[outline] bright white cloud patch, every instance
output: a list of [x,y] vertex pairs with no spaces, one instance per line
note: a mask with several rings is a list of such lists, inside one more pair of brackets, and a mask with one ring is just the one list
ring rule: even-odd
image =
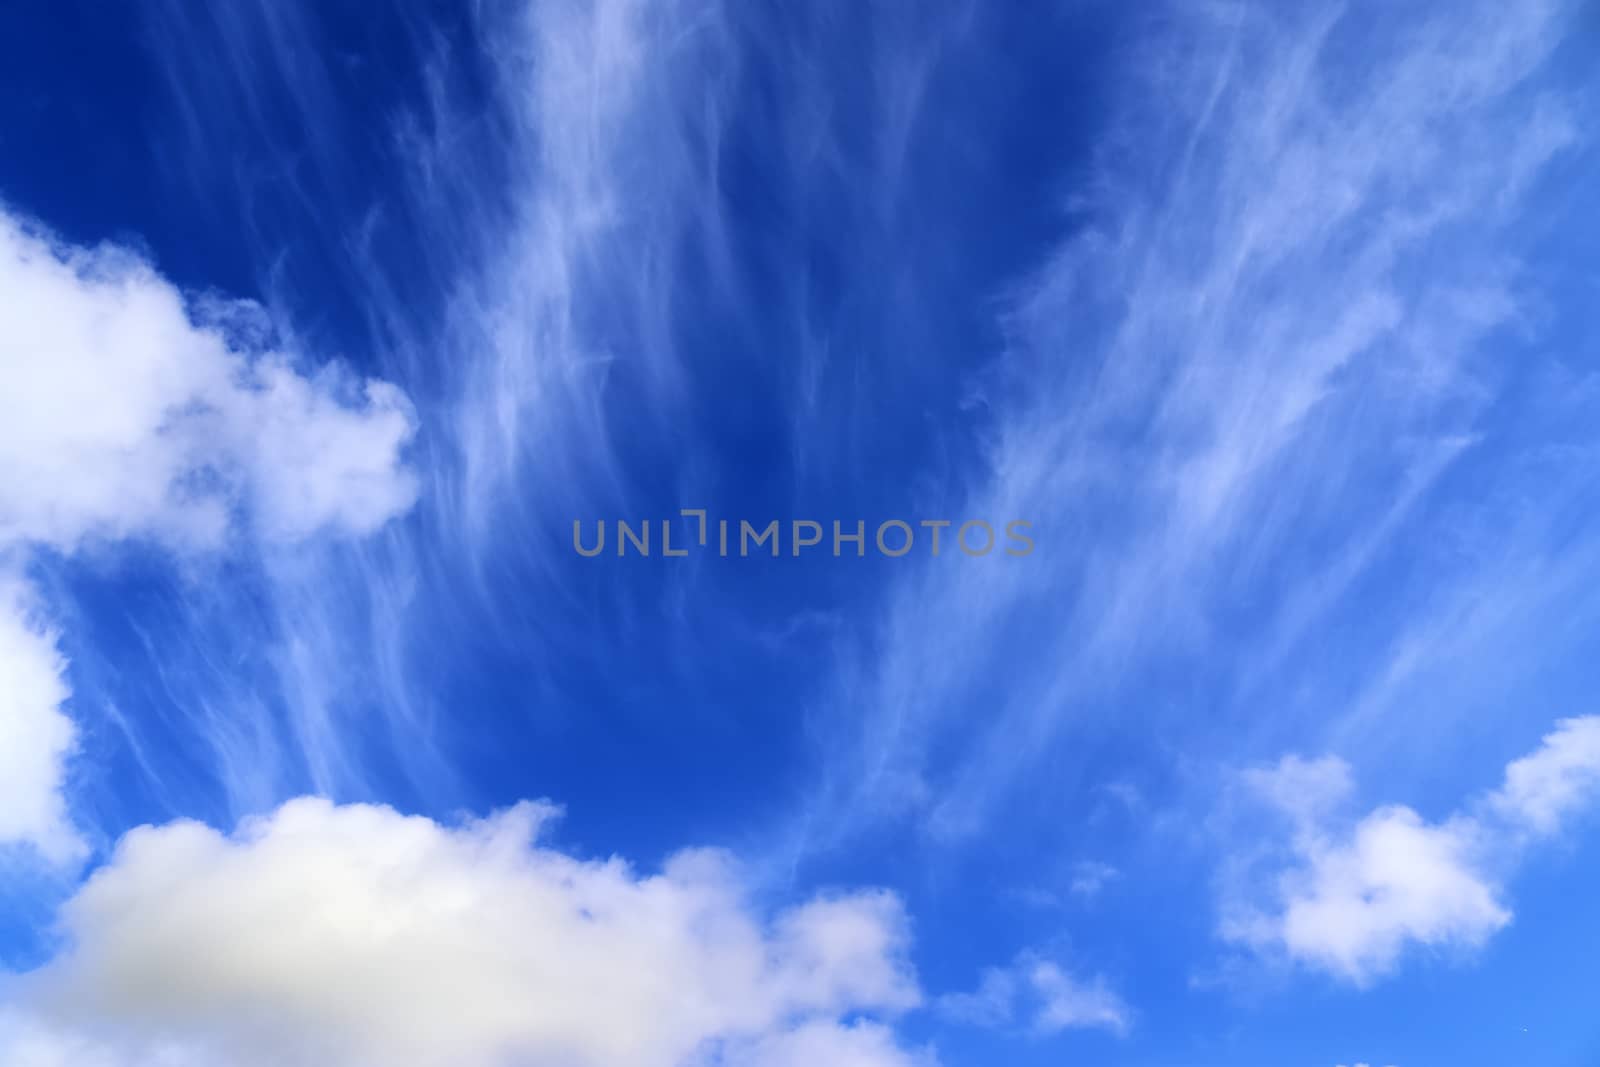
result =
[[753,910],[727,857],[704,851],[679,854],[657,875],[641,876],[619,860],[585,861],[533,842],[553,809],[531,803],[457,829],[383,809],[302,798],[228,836],[192,822],[134,831],[62,912],[70,947],[44,969],[18,980],[13,1011],[0,1034],[0,1061],[28,1066],[58,1062],[266,1065],[317,1064],[321,1067],[525,1065],[668,1067],[681,1064],[774,1067],[816,1063],[885,1067],[916,1062],[881,1024],[859,1020],[860,1013],[894,1014],[919,1002],[915,980],[904,958],[907,928],[898,900],[883,893],[818,898],[764,923]]
[[64,766],[75,739],[72,723],[60,708],[70,693],[62,674],[66,663],[57,649],[54,634],[38,621],[37,610],[23,584],[0,571],[0,843],[23,842],[33,845],[48,859],[62,861],[79,853],[82,846],[70,825],[59,788]]
[[216,313],[238,316],[239,306],[187,306],[180,292],[131,252],[113,247],[68,247],[0,212],[0,406],[0,546],[39,542],[69,551],[87,539],[150,538],[178,546],[216,546],[235,508],[243,506],[268,538],[301,538],[322,529],[363,534],[409,507],[417,489],[399,454],[414,430],[408,405],[395,387],[374,381],[358,387],[333,369],[311,378],[299,374],[281,352],[243,350],[229,341]]
[[1406,945],[1478,947],[1512,918],[1477,858],[1473,824],[1461,822],[1433,825],[1405,807],[1386,807],[1367,815],[1346,838],[1310,836],[1299,844],[1303,864],[1283,877],[1284,900],[1283,912],[1273,919],[1268,933],[1294,957],[1360,984],[1392,969]]
[[1280,950],[1293,959],[1362,986],[1393,970],[1408,946],[1476,949],[1513,919],[1504,899],[1499,881],[1514,858],[1515,844],[1532,834],[1549,834],[1600,792],[1600,716],[1562,721],[1537,751],[1508,765],[1503,787],[1437,824],[1405,806],[1383,806],[1352,822],[1339,819],[1336,809],[1352,790],[1349,768],[1336,758],[1308,761],[1289,756],[1272,769],[1248,772],[1245,779],[1257,794],[1292,818],[1291,862],[1272,878],[1274,905],[1235,914],[1224,924],[1224,935],[1260,949]]
[[1553,732],[1545,737],[1539,750],[1507,766],[1504,784],[1492,797],[1492,804],[1503,816],[1537,834],[1548,834],[1558,829],[1562,820],[1593,801],[1600,790],[1600,716],[1563,720]]

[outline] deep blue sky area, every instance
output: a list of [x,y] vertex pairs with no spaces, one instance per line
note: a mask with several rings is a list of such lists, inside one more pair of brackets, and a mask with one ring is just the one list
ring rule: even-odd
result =
[[[1600,517],[1594,14],[1584,3],[1307,4],[500,2],[19,3],[0,15],[0,617],[0,803],[0,1062],[258,1063],[788,1067],[795,1063],[1378,1067],[1597,1064],[1599,715]],[[779,524],[779,555],[739,552],[739,522]],[[653,552],[620,554],[618,520],[650,523]],[[993,552],[963,552],[958,529],[979,519],[998,533]],[[914,534],[902,557],[874,541],[891,519]],[[593,559],[574,551],[573,525],[609,536]],[[189,963],[196,943],[219,945],[215,972]],[[531,834],[525,800],[561,808]],[[819,523],[820,545],[795,546],[795,520]]]

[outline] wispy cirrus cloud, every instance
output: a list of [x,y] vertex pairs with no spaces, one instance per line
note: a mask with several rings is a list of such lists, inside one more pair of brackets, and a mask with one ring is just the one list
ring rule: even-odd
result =
[[[1192,697],[1145,692],[1139,682],[1172,671],[1193,679],[1241,743],[1308,726],[1303,712],[1256,717],[1264,686],[1300,693],[1316,664],[1303,658],[1313,635],[1372,596],[1373,575],[1400,565],[1418,587],[1447,578],[1427,551],[1397,560],[1396,550],[1459,535],[1457,470],[1509,477],[1521,448],[1502,420],[1507,402],[1550,412],[1568,399],[1486,355],[1492,345],[1518,350],[1551,325],[1524,277],[1536,243],[1546,272],[1571,268],[1542,238],[1553,221],[1538,195],[1541,181],[1565,179],[1561,160],[1589,150],[1574,102],[1541,73],[1570,12],[1557,2],[1517,8],[1474,5],[1445,17],[1384,9],[1379,34],[1362,3],[1297,13],[1235,4],[1172,16],[1155,43],[1127,56],[1122,117],[1105,132],[1096,181],[1072,202],[1073,232],[1042,270],[1016,285],[1007,319],[1011,347],[979,387],[994,416],[984,472],[967,499],[971,513],[1027,516],[1038,525],[1040,550],[1027,560],[919,570],[892,589],[867,661],[842,664],[836,704],[847,745],[830,747],[826,780],[805,820],[813,842],[909,813],[936,834],[967,839],[1045,752],[1085,760],[1056,746],[1065,734],[1154,733],[1179,750],[1196,736],[1179,712]],[[1384,639],[1398,640],[1404,621],[1344,646],[1357,671],[1381,672]],[[1555,515],[1585,492],[1580,480],[1556,473],[1536,486]],[[1528,529],[1528,554],[1554,550],[1539,529]],[[1344,711],[1320,705],[1305,711],[1335,723]],[[1507,450],[1478,447],[1505,435]]]
[[[273,651],[262,680],[279,695],[302,775],[286,774],[280,794],[307,786],[348,798],[380,796],[386,784],[437,797],[464,794],[446,759],[457,732],[421,671],[441,637],[474,630],[479,639],[461,655],[528,653],[534,672],[559,673],[562,658],[587,654],[563,537],[574,514],[631,513],[642,501],[669,498],[666,511],[746,488],[705,425],[746,418],[767,422],[759,403],[776,403],[774,506],[786,507],[790,476],[814,490],[842,465],[857,467],[874,417],[848,367],[826,352],[854,329],[831,262],[855,261],[890,293],[901,321],[914,321],[920,276],[901,244],[921,231],[900,194],[932,74],[973,13],[966,4],[915,21],[885,10],[869,12],[873,59],[819,68],[836,20],[809,14],[769,21],[717,3],[605,1],[479,7],[462,16],[410,22],[405,50],[421,93],[393,100],[374,126],[345,130],[338,96],[351,70],[317,42],[318,17],[254,3],[197,18],[169,7],[150,35],[190,141],[180,156],[201,188],[231,178],[206,146],[227,135],[215,116],[239,116],[271,149],[245,177],[280,213],[329,232],[324,250],[369,334],[362,340],[375,370],[406,385],[424,429],[412,453],[424,491],[416,521],[360,548],[271,558],[264,589],[228,613],[264,612],[260,643]],[[294,277],[306,254],[285,240],[265,207],[243,219],[266,270],[261,283],[282,329],[319,311]],[[627,617],[720,596],[689,567],[651,588],[608,588]],[[882,345],[891,376],[915,369],[913,342]],[[740,232],[736,216],[770,205],[776,216]],[[388,181],[364,185],[374,142]],[[872,113],[869,138],[847,113],[860,103]],[[260,796],[235,792],[234,813],[260,806]],[[375,764],[400,767],[405,784],[371,772]],[[214,691],[217,707],[249,696]],[[221,50],[229,64],[196,61]],[[841,380],[851,400],[834,404]]]
[[[638,488],[620,455],[642,419],[660,433],[687,422],[674,307],[696,260],[683,255],[687,242],[711,268],[696,278],[696,292],[716,287],[720,216],[715,201],[723,94],[734,73],[720,4],[604,2],[481,6],[440,18],[400,18],[410,91],[388,99],[369,125],[349,130],[340,98],[353,69],[320,39],[329,22],[307,9],[254,3],[200,16],[171,7],[154,20],[149,38],[185,123],[178,155],[200,189],[242,180],[270,205],[239,220],[264,264],[260,284],[282,331],[320,315],[323,290],[305,280],[331,261],[333,280],[355,311],[364,366],[406,385],[422,429],[411,456],[423,493],[413,522],[362,545],[270,554],[259,591],[213,606],[218,615],[250,618],[268,659],[259,676],[273,696],[261,707],[235,686],[207,689],[208,702],[266,716],[265,734],[286,733],[285,771],[265,799],[278,800],[305,787],[347,798],[379,797],[395,787],[437,799],[463,793],[447,759],[456,731],[424,675],[438,640],[479,636],[471,652],[572,644],[557,532],[578,512],[622,509]],[[244,137],[266,144],[249,173],[236,177],[209,150],[214,141],[236,135],[240,115]],[[235,815],[261,806],[260,791],[233,790],[227,805]],[[325,239],[309,251],[287,237],[309,226]],[[514,600],[502,595],[513,575],[524,591]],[[232,62],[197,61],[220,50]]]

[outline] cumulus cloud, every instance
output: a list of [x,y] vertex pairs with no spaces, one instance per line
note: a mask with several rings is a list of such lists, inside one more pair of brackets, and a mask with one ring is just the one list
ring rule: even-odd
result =
[[417,488],[400,455],[414,424],[403,394],[384,382],[355,383],[334,368],[308,378],[297,371],[284,353],[260,349],[227,323],[249,309],[210,301],[187,304],[178,290],[133,253],[116,247],[74,248],[0,211],[0,288],[8,295],[0,310],[0,468],[0,546],[36,543],[70,551],[89,539],[147,538],[182,547],[216,546],[239,508],[251,514],[259,531],[275,539],[300,538],[321,530],[364,534],[410,506]]
[[456,828],[374,806],[343,806],[307,797],[244,824],[231,837],[190,821],[135,830],[62,911],[62,927],[70,947],[44,968],[13,980],[12,1011],[0,1025],[0,1060],[29,1067],[56,1063],[294,1065],[547,1065],[788,1067],[806,1062],[891,1067],[919,1062],[880,1021],[917,1005],[920,993],[905,957],[909,931],[898,899],[882,892],[819,897],[767,920],[753,907],[729,858],[719,853],[693,850],[670,859],[659,874],[640,874],[619,860],[583,860],[537,842],[555,809],[529,803]]
[[1295,844],[1300,862],[1281,877],[1282,909],[1246,932],[1250,939],[1279,944],[1291,957],[1361,985],[1391,970],[1407,945],[1478,947],[1512,919],[1477,854],[1476,827],[1465,820],[1431,825],[1407,807],[1380,808],[1359,821],[1346,837],[1309,833]]
[[1600,716],[1564,720],[1545,738],[1537,751],[1510,764],[1507,768],[1503,785],[1491,798],[1492,805],[1501,815],[1535,835],[1556,832],[1563,820],[1593,801],[1600,788]]
[[1068,1029],[1105,1029],[1121,1035],[1127,1032],[1132,1014],[1125,1001],[1112,990],[1104,977],[1080,978],[1053,962],[1025,952],[1010,966],[985,969],[975,992],[943,995],[938,1002],[940,1013],[950,1019],[970,1025],[991,1028],[1018,1026],[1034,1035],[1049,1035]]
[[44,625],[27,587],[0,571],[0,842],[26,842],[36,847],[48,860],[63,861],[81,852],[82,845],[70,824],[59,787],[74,740],[73,724],[61,708],[70,692],[64,677],[65,662],[57,647],[54,633]]
[[1352,792],[1349,766],[1332,757],[1309,762],[1291,755],[1273,768],[1248,771],[1244,780],[1257,795],[1288,816],[1293,827],[1289,862],[1267,879],[1273,904],[1265,908],[1245,908],[1224,921],[1224,936],[1259,949],[1282,952],[1289,958],[1360,986],[1392,972],[1409,946],[1474,950],[1513,920],[1501,883],[1514,860],[1517,844],[1531,835],[1549,835],[1600,792],[1600,716],[1563,720],[1535,752],[1508,765],[1503,786],[1435,824],[1405,805],[1382,806],[1353,821],[1341,818],[1337,808]]
[[366,534],[412,505],[417,485],[401,454],[415,427],[408,400],[390,383],[357,380],[336,366],[303,375],[287,355],[268,346],[259,308],[212,298],[189,300],[136,254],[118,247],[76,248],[0,209],[0,409],[0,648],[0,844],[30,843],[54,861],[80,852],[60,790],[75,731],[64,710],[66,665],[22,578],[28,551],[42,547],[69,554],[90,544],[140,538],[180,551],[216,549],[241,521],[262,541],[280,544],[326,533]]

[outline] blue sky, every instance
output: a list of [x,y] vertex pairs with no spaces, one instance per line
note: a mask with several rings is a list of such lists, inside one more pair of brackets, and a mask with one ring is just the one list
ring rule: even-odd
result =
[[[1597,1063],[1600,712],[1593,700],[1600,615],[1600,250],[1593,78],[1600,23],[1584,3],[754,4],[613,0],[380,5],[259,2],[226,5],[19,3],[0,15],[0,1062],[24,1067],[235,1064],[730,1067],[1040,1064],[1402,1067]],[[780,522],[781,554],[716,552],[716,521]],[[653,553],[617,555],[617,519],[653,524]],[[952,539],[968,520],[993,524],[997,549],[974,556]],[[879,551],[873,532],[896,519],[914,534],[904,556]],[[574,551],[573,522],[612,534],[595,558]],[[794,519],[818,523],[822,544],[793,549]],[[1005,552],[1010,521],[1026,522],[1031,552]]]

